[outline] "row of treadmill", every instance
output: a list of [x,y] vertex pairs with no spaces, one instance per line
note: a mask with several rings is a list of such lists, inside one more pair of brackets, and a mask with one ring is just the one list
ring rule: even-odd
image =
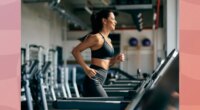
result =
[[[73,77],[71,82],[68,82],[69,75],[68,77],[69,72],[66,72],[66,69],[61,69],[63,71],[63,79],[61,79],[61,85],[56,84],[55,74],[55,70],[52,68],[57,68],[54,60],[49,60],[50,58],[49,52],[56,52],[49,49],[48,51],[44,52],[44,47],[35,45],[27,45],[25,54],[26,52],[25,63],[21,66],[22,72],[21,79],[21,98],[21,109],[24,110],[173,110],[179,108],[179,99],[171,94],[179,92],[179,54],[176,49],[172,50],[170,54],[166,57],[148,77],[144,78],[136,78],[132,76],[127,74],[123,71],[115,68],[110,70],[123,74],[125,78],[112,80],[110,82],[103,86],[105,89],[109,97],[82,97],[79,88],[76,82],[76,72],[74,69],[72,76]],[[35,58],[30,58],[30,54],[35,54]],[[30,53],[30,49],[34,49],[35,52]],[[62,89],[57,90],[58,86]]]

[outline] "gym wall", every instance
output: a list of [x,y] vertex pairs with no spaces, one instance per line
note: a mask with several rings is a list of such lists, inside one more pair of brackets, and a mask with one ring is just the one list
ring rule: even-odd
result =
[[47,7],[47,4],[41,3],[37,3],[35,4],[22,4],[22,23],[21,28],[22,26],[21,46],[24,47],[27,43],[32,44],[42,45],[46,48],[51,48],[57,46],[62,46],[62,36],[65,36],[65,32],[63,28],[61,27],[66,27],[64,22],[62,18],[59,15],[59,14],[50,9],[48,5]]
[[[120,47],[122,52],[124,52],[126,50],[123,48],[128,47],[128,52],[125,53],[127,54],[126,56],[127,58],[125,62],[121,63],[121,68],[129,73],[136,75],[137,68],[141,68],[142,72],[146,72],[148,73],[152,71],[153,69],[153,47],[152,49],[153,43],[153,34],[152,30],[148,29],[147,29],[140,32],[136,30],[124,30],[116,31],[116,33],[121,33],[122,41],[121,39]],[[163,40],[164,38],[163,33],[163,29],[160,28],[158,31],[157,39],[158,43],[157,45],[158,55],[159,57],[164,58],[163,44],[164,44]],[[136,37],[134,38],[138,39],[139,45],[140,46],[139,48],[135,47],[130,47],[128,42],[131,37]],[[151,40],[151,44],[152,43],[150,47],[145,47],[141,45],[142,39],[145,39],[143,38],[147,38]]]

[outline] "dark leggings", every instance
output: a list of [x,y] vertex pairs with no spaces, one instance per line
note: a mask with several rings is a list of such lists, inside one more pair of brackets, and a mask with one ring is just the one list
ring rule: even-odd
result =
[[108,97],[108,96],[102,85],[103,85],[104,82],[107,76],[107,70],[104,69],[100,67],[95,65],[93,65],[89,66],[97,71],[97,73],[94,77],[90,78],[87,75],[85,78],[83,85],[83,89],[84,91],[83,96],[86,97]]

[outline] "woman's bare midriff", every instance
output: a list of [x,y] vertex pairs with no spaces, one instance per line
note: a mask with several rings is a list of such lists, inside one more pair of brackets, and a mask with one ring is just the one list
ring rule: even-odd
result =
[[102,59],[96,58],[92,58],[92,62],[90,62],[94,65],[104,68],[106,70],[110,69],[109,68],[110,59]]

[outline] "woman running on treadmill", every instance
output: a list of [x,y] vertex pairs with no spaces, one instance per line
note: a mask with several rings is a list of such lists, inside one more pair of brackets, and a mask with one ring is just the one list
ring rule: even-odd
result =
[[[119,55],[114,56],[114,49],[110,39],[108,37],[111,31],[115,30],[115,27],[117,23],[114,13],[110,10],[101,10],[95,14],[94,12],[91,16],[92,32],[82,38],[82,42],[78,45],[72,50],[72,53],[76,60],[81,66],[85,72],[86,73],[86,77],[83,84],[83,89],[84,91],[83,96],[86,97],[108,97],[107,93],[106,92],[102,86],[107,76],[107,73],[110,66],[116,63],[118,63],[124,61],[125,57],[123,53],[117,54]],[[91,65],[89,66],[86,64],[82,56],[81,57],[81,52],[87,49],[90,48],[91,50]]]

